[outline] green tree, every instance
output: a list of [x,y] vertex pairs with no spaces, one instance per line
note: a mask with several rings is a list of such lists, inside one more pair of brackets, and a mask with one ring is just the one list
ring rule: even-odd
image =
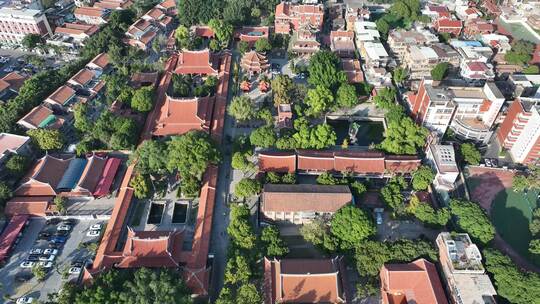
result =
[[333,236],[335,236],[339,241],[341,249],[350,249],[363,240],[376,233],[376,229],[374,224],[368,213],[363,210],[351,205],[347,205],[339,209],[332,217],[330,225],[330,230]]
[[245,96],[238,96],[234,97],[228,107],[229,114],[239,121],[247,121],[252,119],[256,117],[257,113],[254,105],[252,101],[249,97]]
[[241,198],[247,198],[257,194],[262,190],[262,188],[261,183],[254,179],[244,178],[243,178],[236,184],[235,189],[234,191],[235,195]]
[[31,271],[34,277],[40,282],[44,281],[47,275],[47,273],[44,267],[41,265],[37,263],[32,267]]
[[465,161],[469,164],[473,165],[477,165],[480,163],[481,155],[480,153],[472,143],[465,143],[461,145],[460,150],[461,155]]
[[257,40],[254,45],[256,51],[260,53],[265,53],[272,50],[272,46],[267,38],[261,38]]
[[54,203],[57,209],[60,214],[66,214],[67,210],[67,206],[66,205],[68,201],[69,200],[65,197],[61,196],[56,196],[54,199]]
[[249,44],[245,41],[239,41],[237,45],[237,47],[240,53],[243,54],[244,54],[250,50]]
[[338,246],[336,238],[330,233],[329,225],[320,218],[316,218],[310,222],[305,224],[300,227],[300,233],[305,240],[329,252],[333,252],[337,250]]
[[472,202],[453,199],[450,202],[450,210],[453,216],[457,217],[457,226],[468,233],[471,237],[480,241],[481,243],[486,244],[494,238],[495,234],[495,229],[489,218],[478,204]]
[[350,185],[351,190],[355,196],[356,195],[358,197],[367,192],[367,188],[365,184],[361,182],[357,181],[353,181]]
[[257,115],[258,119],[264,120],[267,126],[273,126],[274,124],[274,115],[273,117],[271,110],[268,108],[266,107],[259,110]]
[[381,149],[389,153],[398,154],[406,154],[413,155],[417,153],[417,150],[425,145],[428,133],[427,129],[414,123],[413,119],[406,117],[399,121],[393,120],[389,121],[387,130],[385,132],[385,137],[380,146]]
[[326,185],[337,185],[339,184],[339,180],[329,173],[327,172],[323,172],[316,178],[317,184]]
[[504,58],[508,63],[512,64],[523,65],[527,63],[532,59],[532,55],[534,52],[534,48],[535,48],[534,44],[528,41],[522,40],[515,40],[512,44],[512,49],[506,53]]
[[232,244],[239,248],[250,250],[254,248],[256,244],[256,237],[252,227],[249,223],[250,210],[246,205],[242,205],[232,204],[230,212],[230,222],[227,228],[227,232],[231,239]]
[[510,303],[521,304],[536,303],[540,296],[540,275],[536,273],[525,271],[517,267],[509,257],[496,250],[491,248],[487,248],[481,253],[485,259],[485,266],[487,271],[492,274],[494,284],[497,288],[498,296],[505,299]]
[[187,176],[191,175],[199,179],[201,178],[209,164],[217,164],[220,160],[220,154],[215,144],[207,133],[200,131],[191,131],[189,132],[177,137],[173,137],[171,141],[168,142],[168,159],[167,168],[171,171],[178,170],[181,176]]
[[181,191],[182,197],[191,198],[193,198],[198,197],[201,184],[199,180],[196,177],[189,175],[182,177],[181,183],[181,187],[180,189]]
[[428,166],[422,166],[416,170],[412,175],[412,188],[416,191],[422,191],[426,190],[433,181],[435,176],[432,169]]
[[133,188],[135,196],[140,199],[148,198],[150,196],[151,188],[151,184],[149,179],[147,176],[140,174],[136,174],[130,181],[130,186]]
[[341,85],[337,91],[337,95],[336,99],[338,106],[348,108],[353,107],[358,104],[359,100],[356,92],[356,88],[352,85],[345,83]]
[[345,74],[341,69],[340,64],[341,61],[335,53],[329,51],[323,50],[314,54],[310,59],[308,70],[309,72],[308,83],[315,87],[321,86],[330,90],[330,91],[335,92],[340,85],[347,82],[347,78]]
[[214,31],[216,39],[217,39],[220,44],[221,48],[226,48],[228,45],[230,40],[231,40],[233,33],[233,26],[230,24],[222,20],[216,19],[212,19],[208,22],[208,26]]
[[306,111],[306,113],[312,116],[316,116],[330,109],[334,104],[334,98],[332,92],[327,88],[320,85],[308,90],[306,100],[304,101],[308,108]]
[[73,109],[74,121],[74,127],[79,131],[83,133],[85,133],[91,130],[92,126],[92,124],[88,117],[89,117],[88,109],[88,105],[85,103],[79,103],[75,105],[74,105]]
[[522,192],[529,187],[529,183],[527,177],[523,175],[515,175],[512,180],[512,185],[513,191],[518,192]]
[[433,80],[439,81],[443,79],[444,79],[447,74],[448,70],[450,66],[449,63],[445,62],[444,62],[437,64],[431,71],[431,75]]
[[527,74],[539,74],[540,72],[540,68],[536,65],[529,65],[529,66],[523,69],[522,72],[522,73]]
[[5,167],[9,172],[12,176],[19,177],[23,175],[26,171],[29,165],[29,160],[26,156],[17,154],[13,154],[8,160],[5,164]]
[[226,265],[224,279],[225,284],[247,284],[252,274],[249,263],[244,255],[235,255],[237,256],[230,257]]
[[531,222],[529,224],[529,229],[532,235],[532,236],[536,236],[540,234],[540,208],[537,208],[533,210]]
[[337,145],[336,144],[337,136],[335,132],[332,127],[328,124],[324,123],[325,124],[320,124],[311,129],[310,135],[309,146],[311,148],[318,149],[322,149]]
[[408,212],[412,213],[416,218],[424,223],[434,226],[445,226],[449,220],[451,216],[450,212],[447,208],[443,208],[436,211],[429,203],[425,202],[421,202],[416,195],[413,195],[411,199],[407,208]]
[[175,31],[174,35],[177,45],[179,49],[190,49],[192,45],[192,38],[190,32],[188,28],[182,25],[179,25]]
[[250,283],[249,284],[245,284],[240,286],[238,290],[237,298],[236,299],[237,303],[253,304],[257,304],[261,303],[262,299],[255,285]]
[[405,68],[399,67],[393,71],[393,79],[396,84],[400,84],[407,79],[408,75],[408,71]]
[[235,152],[232,157],[231,165],[234,169],[244,171],[242,172],[254,171],[256,170],[255,165],[248,160],[246,153],[240,152]]
[[377,30],[383,35],[381,36],[386,36],[388,33],[390,29],[390,26],[387,21],[383,18],[379,18],[375,23],[376,23]]
[[130,161],[136,161],[136,165],[137,171],[143,174],[150,174],[154,173],[161,174],[165,172],[167,168],[168,155],[167,154],[167,145],[161,141],[155,140],[146,140],[138,147],[130,157]]
[[252,2],[247,0],[226,0],[225,3],[225,7],[223,10],[223,16],[224,20],[234,25],[240,25],[245,23],[250,15]]
[[29,49],[32,50],[38,46],[39,45],[43,43],[43,40],[40,34],[28,34],[24,36],[22,41],[21,43],[24,47]]
[[280,184],[281,182],[281,177],[278,173],[274,172],[267,172],[266,175],[265,179],[266,183],[275,184]]
[[2,181],[0,181],[0,206],[3,206],[13,195],[13,194],[10,187],[4,182]]
[[394,15],[399,17],[402,18],[406,19],[411,17],[411,11],[407,5],[403,2],[399,1],[396,1],[390,8],[389,12]]
[[264,126],[260,127],[253,131],[250,135],[250,142],[254,145],[258,147],[268,148],[274,146],[275,143],[277,138],[276,134],[271,126]]
[[284,242],[280,237],[279,229],[275,226],[268,226],[263,229],[261,235],[261,241],[263,242],[266,249],[265,255],[268,257],[281,257],[287,254],[290,251]]
[[292,96],[291,92],[294,87],[292,80],[288,75],[278,75],[271,83],[274,100],[274,105],[285,104],[290,104],[292,100]]
[[529,246],[528,251],[532,254],[536,254],[536,255],[540,254],[540,239],[532,239],[529,244]]
[[131,100],[131,107],[135,110],[139,112],[147,112],[151,110],[153,106],[153,95],[154,91],[152,86],[145,86],[135,91]]
[[296,175],[293,173],[288,173],[282,176],[282,181],[280,181],[284,184],[295,184],[296,182]]
[[32,130],[28,130],[27,133],[40,149],[45,151],[52,150],[56,150],[62,148],[64,144],[64,138],[61,132],[57,130],[45,129],[34,129]]
[[126,281],[119,297],[122,303],[146,304],[157,303],[171,304],[175,303],[182,304],[189,304],[193,303],[188,289],[181,278],[181,275],[173,271],[162,269],[156,271],[146,268],[141,268],[134,272],[133,279]]
[[406,183],[403,177],[399,176],[400,177],[393,177],[381,190],[380,194],[383,201],[398,214],[403,214],[405,210],[403,193],[401,193],[406,187]]

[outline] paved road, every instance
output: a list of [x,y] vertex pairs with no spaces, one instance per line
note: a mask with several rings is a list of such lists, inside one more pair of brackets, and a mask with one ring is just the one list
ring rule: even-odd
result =
[[[226,199],[228,195],[232,176],[231,167],[232,144],[228,142],[227,138],[234,138],[234,121],[230,116],[226,115],[224,125],[224,132],[222,148],[224,157],[219,169],[218,183],[217,187],[216,202],[214,208],[214,213],[212,225],[212,234],[210,248],[210,252],[214,254],[214,259],[210,295],[211,301],[216,299],[223,285],[224,273],[227,257],[227,250],[229,239],[227,232],[227,227],[229,223],[229,210]],[[228,102],[233,98],[232,89],[233,81],[231,72],[231,78],[227,101]],[[233,50],[232,57],[232,64],[238,59],[238,53]]]

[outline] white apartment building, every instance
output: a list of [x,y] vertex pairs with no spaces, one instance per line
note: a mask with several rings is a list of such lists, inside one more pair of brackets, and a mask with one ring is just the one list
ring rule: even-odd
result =
[[47,35],[52,36],[52,31],[45,15],[41,11],[32,9],[17,9],[2,7],[4,8],[0,8],[0,42],[7,44],[20,44],[23,38],[29,34],[38,34],[43,37]]
[[386,67],[390,60],[391,59],[385,48],[382,43],[378,42],[364,42],[360,48],[360,54],[364,62],[367,67]]
[[408,46],[426,46],[439,41],[438,37],[432,33],[426,30],[422,29],[412,29],[407,31],[402,29],[391,31],[388,36],[388,42],[391,52],[396,56],[398,61],[402,61],[405,54]]
[[436,173],[433,183],[434,187],[438,190],[442,190],[449,191],[454,189],[454,184],[459,174],[459,170],[455,158],[455,152],[452,145],[447,145],[429,144],[427,151],[427,160]]
[[465,139],[484,143],[488,142],[493,132],[492,127],[505,100],[504,97],[494,83],[488,82],[482,87],[434,87],[431,79],[424,79],[421,83],[417,94],[408,98],[409,107],[416,122],[421,124],[441,136],[445,133],[448,127],[452,129],[458,137]]
[[482,264],[482,257],[479,249],[470,239],[468,234],[464,233],[457,234],[446,232],[442,232],[437,237],[436,241],[439,251],[440,262],[443,270],[443,275],[450,298],[451,302],[455,304],[476,304],[480,303],[487,304],[495,304],[496,291],[488,275],[485,274],[485,270]]

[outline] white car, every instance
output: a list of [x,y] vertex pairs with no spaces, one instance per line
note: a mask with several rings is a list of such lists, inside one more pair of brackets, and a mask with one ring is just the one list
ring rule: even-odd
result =
[[57,229],[59,231],[70,231],[72,227],[69,225],[62,224],[58,226]]
[[49,261],[41,261],[40,263],[39,261],[39,266],[42,266],[44,268],[51,268],[53,265],[53,263]]
[[22,297],[18,299],[17,298],[16,304],[29,304],[34,303],[34,298],[30,297],[28,297],[24,296],[26,297]]
[[21,269],[22,268],[32,268],[35,264],[35,262],[31,261],[25,261],[20,264]]
[[32,255],[38,255],[42,253],[42,249],[38,248],[34,248],[30,250],[29,254]]
[[39,257],[39,260],[42,261],[54,261],[56,257],[56,256],[52,254],[50,255],[43,255]]
[[100,231],[96,230],[92,230],[88,231],[86,235],[89,237],[96,237],[100,235]]
[[80,273],[82,269],[81,267],[71,267],[69,270],[69,274],[80,274]]
[[48,248],[43,251],[44,256],[45,255],[56,255],[58,254],[58,250],[56,249]]
[[92,230],[100,230],[102,229],[102,225],[100,224],[93,224],[95,225],[91,225],[89,229]]

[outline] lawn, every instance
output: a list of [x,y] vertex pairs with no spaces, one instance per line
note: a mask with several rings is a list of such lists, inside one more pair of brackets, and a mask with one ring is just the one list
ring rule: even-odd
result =
[[516,193],[509,188],[498,193],[492,205],[491,216],[493,222],[498,232],[505,241],[523,256],[529,258],[528,245],[531,239],[531,234],[528,227],[532,217],[532,210],[537,207],[536,202],[538,191],[530,191],[527,193],[520,192]]

